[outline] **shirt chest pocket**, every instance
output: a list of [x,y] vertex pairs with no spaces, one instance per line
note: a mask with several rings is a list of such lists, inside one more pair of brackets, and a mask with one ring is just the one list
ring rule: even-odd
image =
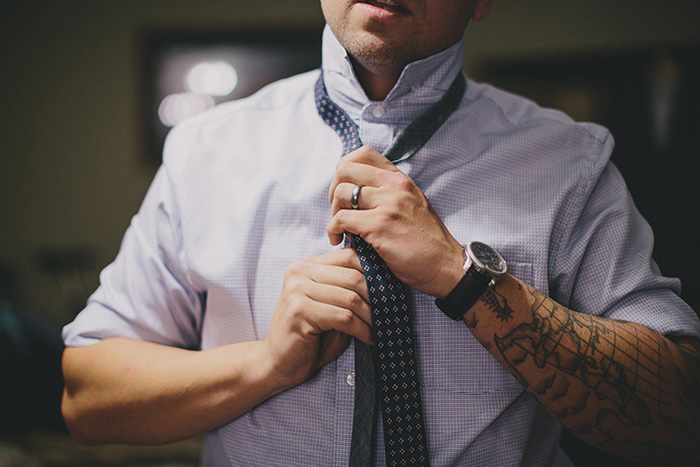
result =
[[[474,337],[462,321],[453,321],[442,314],[433,304],[429,312],[418,315],[416,331],[418,335],[419,349],[419,361],[422,383],[427,389],[473,395],[497,394],[501,397],[514,396],[522,392],[523,388],[516,380]],[[532,265],[527,263],[510,263],[509,272],[516,277],[528,283],[532,274]],[[419,310],[429,303],[427,302],[419,304]],[[427,298],[421,296],[420,301]]]

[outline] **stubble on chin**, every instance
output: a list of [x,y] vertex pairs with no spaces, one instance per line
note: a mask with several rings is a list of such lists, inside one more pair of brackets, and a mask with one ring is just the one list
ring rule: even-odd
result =
[[360,37],[347,40],[344,46],[353,61],[362,66],[372,73],[386,75],[400,75],[406,65],[416,59],[406,52],[409,48],[407,43],[396,44],[374,37]]

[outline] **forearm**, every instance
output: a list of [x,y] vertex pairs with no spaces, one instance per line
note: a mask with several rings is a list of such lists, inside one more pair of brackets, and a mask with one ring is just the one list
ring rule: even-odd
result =
[[564,427],[594,446],[641,463],[694,462],[698,455],[698,442],[700,436],[700,384],[698,351],[689,345],[681,346],[641,325],[586,315],[568,310],[534,289],[510,276],[506,276],[464,315],[464,321],[474,335]]
[[203,351],[190,351],[139,341],[124,339],[109,339],[90,346],[66,348],[63,363],[66,382],[62,408],[68,427],[79,442],[87,444],[116,443],[145,444],[161,444],[189,438],[210,430],[239,416],[283,389],[273,385],[272,379],[266,377],[261,342],[236,344]]

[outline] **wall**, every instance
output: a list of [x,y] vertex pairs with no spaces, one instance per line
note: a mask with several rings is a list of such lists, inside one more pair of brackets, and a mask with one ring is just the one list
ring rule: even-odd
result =
[[[16,272],[16,300],[26,308],[40,312],[58,326],[72,318],[74,306],[62,293],[81,296],[97,287],[97,272],[114,257],[130,217],[136,212],[155,170],[143,164],[143,148],[140,131],[139,70],[139,38],[143,31],[152,27],[185,28],[319,27],[323,22],[317,0],[201,0],[1,0],[0,5],[0,148],[0,264]],[[466,68],[479,76],[479,64],[487,58],[596,53],[656,46],[700,43],[700,3],[695,0],[671,0],[664,3],[648,0],[587,1],[559,0],[521,1],[499,0],[486,22],[468,26]],[[87,267],[81,279],[65,274],[58,279],[40,269],[37,255],[42,248],[69,248],[83,244],[95,249],[94,268]]]

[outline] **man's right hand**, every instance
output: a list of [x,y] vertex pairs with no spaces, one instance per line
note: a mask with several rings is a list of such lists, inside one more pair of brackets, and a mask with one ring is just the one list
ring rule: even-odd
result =
[[315,370],[336,358],[345,348],[351,335],[372,345],[371,316],[365,280],[356,252],[348,247],[290,265],[286,271],[282,290],[272,320],[265,346],[268,360],[272,367],[272,375],[281,386],[287,388],[304,382]]

